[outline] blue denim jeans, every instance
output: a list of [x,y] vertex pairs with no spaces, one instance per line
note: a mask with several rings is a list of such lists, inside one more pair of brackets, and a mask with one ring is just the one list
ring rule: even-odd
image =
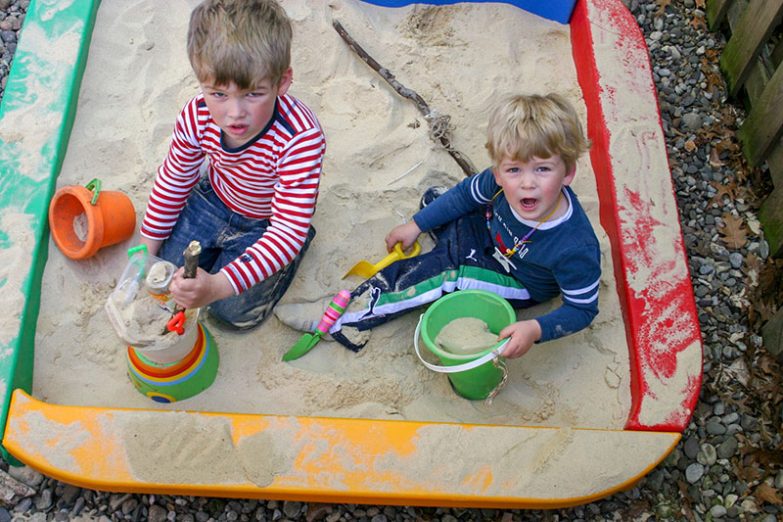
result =
[[[269,220],[247,218],[230,210],[213,191],[208,179],[204,178],[197,185],[189,197],[170,236],[163,243],[157,256],[181,267],[184,263],[183,252],[191,240],[200,241],[202,249],[199,259],[199,266],[206,271],[213,274],[244,253],[246,249],[257,241],[269,226]],[[217,301],[208,306],[207,311],[218,323],[233,329],[249,329],[263,322],[288,288],[294,277],[302,258],[315,235],[315,230],[311,225],[306,242],[297,257],[288,265],[268,278],[248,289],[241,294]]]

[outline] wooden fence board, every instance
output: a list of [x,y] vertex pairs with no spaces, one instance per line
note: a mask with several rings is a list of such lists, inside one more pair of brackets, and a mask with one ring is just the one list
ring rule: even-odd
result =
[[720,63],[726,77],[730,95],[735,97],[742,87],[750,71],[759,50],[768,38],[783,16],[783,0],[758,0],[748,4],[721,56]]
[[[778,67],[783,59],[783,39],[780,39],[774,47],[768,41],[760,50],[756,63],[752,66],[752,70],[744,84],[745,91],[752,104],[752,101],[760,97],[767,83]],[[729,20],[734,17],[734,26],[740,14],[731,12]]]
[[760,61],[758,61],[752,68],[744,85],[744,89],[749,100],[755,100],[761,97],[762,94],[774,71],[769,69]]
[[770,255],[774,257],[779,257],[783,256],[783,187],[777,187],[768,195],[762,204],[759,211],[759,220],[763,227],[765,238],[770,248]]
[[767,159],[767,163],[769,168],[773,184],[777,187],[783,187],[783,137],[773,149],[773,151]]
[[751,101],[752,106],[749,115],[738,131],[738,135],[743,144],[743,151],[751,166],[757,166],[763,163],[780,137],[783,130],[783,68],[779,67],[765,87],[760,97]]
[[783,37],[777,43],[774,49],[770,54],[771,68],[777,68],[783,61]]
[[713,31],[717,31],[724,21],[729,8],[733,0],[713,0],[706,5],[706,15],[709,28]]
[[[708,0],[706,12],[710,29],[717,32],[724,24],[729,26],[731,35],[720,59],[720,65],[727,83],[730,95],[735,98],[744,88],[749,115],[737,133],[743,145],[743,152],[751,165],[758,166],[766,160],[774,187],[761,205],[758,216],[772,256],[783,258],[783,40],[774,32],[783,17],[783,0]],[[783,308],[761,328],[765,348],[783,363]]]
[[748,4],[748,0],[735,0],[731,1],[726,15],[726,20],[731,31],[734,31],[738,24],[741,16],[744,12]]

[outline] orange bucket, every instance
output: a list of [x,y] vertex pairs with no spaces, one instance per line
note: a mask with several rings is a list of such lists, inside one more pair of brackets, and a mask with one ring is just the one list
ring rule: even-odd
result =
[[93,256],[100,248],[118,243],[131,237],[136,227],[136,214],[132,202],[124,193],[116,191],[101,191],[99,179],[94,179],[85,186],[64,186],[56,192],[49,206],[49,223],[53,239],[60,250],[69,258],[79,260]]

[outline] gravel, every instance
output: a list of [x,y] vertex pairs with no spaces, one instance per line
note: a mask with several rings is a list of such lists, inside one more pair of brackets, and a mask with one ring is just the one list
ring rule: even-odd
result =
[[[382,522],[404,520],[498,520],[506,522],[514,520],[747,520],[772,522],[783,518],[783,477],[781,447],[780,369],[763,349],[757,320],[750,322],[760,271],[769,264],[769,248],[758,228],[756,212],[765,183],[764,171],[751,171],[743,164],[735,134],[744,114],[740,104],[732,105],[716,64],[726,40],[722,35],[706,31],[703,0],[625,0],[643,31],[650,51],[671,167],[704,342],[704,385],[694,416],[681,441],[667,459],[631,489],[594,503],[562,510],[539,511],[324,504],[109,493],[83,489],[47,478],[28,468],[0,467],[29,489],[0,506],[0,522],[9,520],[62,521],[79,517],[101,520],[199,521],[308,520]],[[17,35],[30,0],[0,0],[0,98],[16,45]],[[744,224],[745,242],[727,240],[723,224],[736,217]]]

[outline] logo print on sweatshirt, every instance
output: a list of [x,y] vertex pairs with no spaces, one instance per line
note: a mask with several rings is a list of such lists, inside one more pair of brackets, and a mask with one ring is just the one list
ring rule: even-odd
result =
[[511,258],[506,257],[496,246],[494,249],[493,258],[496,259],[506,272],[506,273],[510,273],[512,268],[516,270],[517,266],[512,263]]
[[[503,241],[500,232],[497,232],[495,238],[496,246],[496,252],[504,255],[508,257],[514,257],[514,253],[519,259],[523,259],[527,253],[529,249],[527,245],[528,241],[522,241],[522,243],[511,248],[507,247]],[[519,240],[512,234],[510,230],[505,230],[511,234],[515,242]],[[507,264],[502,262],[501,263],[508,273]],[[515,247],[518,248],[518,252],[514,252]],[[492,257],[496,257],[494,253]],[[511,266],[517,267],[512,264]]]
[[374,314],[374,308],[377,304],[380,299],[382,291],[379,287],[372,286],[370,290],[369,308],[368,311],[363,314],[362,317],[363,318],[370,316]]
[[500,232],[497,232],[495,237],[495,241],[497,245],[499,245],[501,253],[502,252],[508,251],[510,250],[505,244],[502,239]]

